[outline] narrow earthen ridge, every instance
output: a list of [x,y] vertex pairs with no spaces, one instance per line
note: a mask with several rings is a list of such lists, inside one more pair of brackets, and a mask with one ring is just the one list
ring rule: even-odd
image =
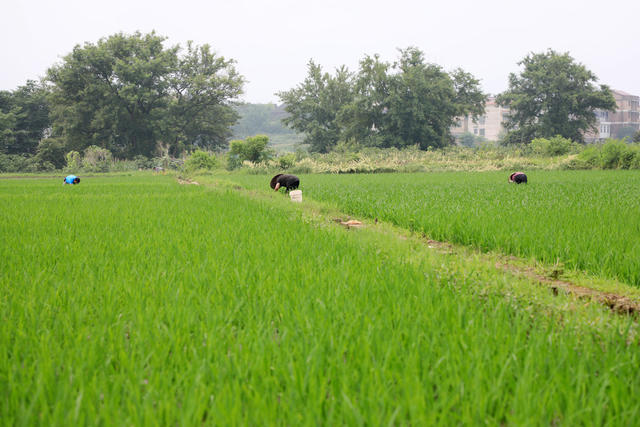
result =
[[[548,286],[554,295],[558,295],[560,291],[571,295],[580,299],[587,299],[594,300],[608,307],[615,313],[629,315],[636,315],[640,314],[640,301],[618,294],[599,290],[577,285],[568,281],[545,276],[538,273],[531,267],[525,267],[519,266],[505,262],[497,262],[494,267],[516,274],[527,277],[529,279],[542,285]],[[426,242],[429,248],[436,249],[442,252],[453,253],[455,250],[455,246],[448,242],[444,242],[428,239],[423,233],[423,238]],[[509,256],[510,259],[518,259],[515,257]]]
[[640,302],[624,296],[609,292],[606,292],[573,284],[571,282],[552,278],[541,275],[529,268],[525,268],[506,263],[496,263],[496,267],[508,271],[525,276],[536,281],[541,284],[548,286],[555,295],[562,291],[581,299],[591,299],[609,307],[613,311],[620,314],[625,314],[632,315],[640,313]]

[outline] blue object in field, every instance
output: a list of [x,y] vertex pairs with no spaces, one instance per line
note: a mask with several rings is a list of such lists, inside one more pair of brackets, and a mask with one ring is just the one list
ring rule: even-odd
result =
[[[75,184],[78,183],[73,181],[77,179],[78,178],[74,175],[70,175],[66,177],[64,181],[67,184]],[[79,178],[78,181],[79,183]]]

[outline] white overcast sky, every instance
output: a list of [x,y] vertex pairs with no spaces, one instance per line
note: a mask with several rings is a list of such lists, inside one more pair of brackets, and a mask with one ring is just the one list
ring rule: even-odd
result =
[[640,0],[595,1],[591,0],[461,0],[457,1],[377,0],[273,0],[265,1],[243,0],[212,1],[184,0],[109,0],[97,2],[92,0],[5,0],[0,7],[3,17],[0,29],[0,89],[12,90],[30,80],[45,75],[46,69],[71,51],[76,44],[93,43],[111,34],[155,31],[168,39],[165,45],[185,44],[188,39],[200,44],[209,43],[219,55],[234,59],[238,70],[248,80],[242,99],[248,102],[278,102],[275,92],[292,88],[305,79],[307,62],[312,59],[330,73],[338,66],[344,64],[354,71],[365,54],[380,54],[383,60],[392,61],[397,58],[397,49],[414,46],[422,50],[429,62],[438,64],[449,70],[460,67],[480,78],[484,92],[495,94],[506,89],[508,74],[520,70],[516,63],[530,52],[542,52],[549,48],[570,54],[598,76],[599,82],[640,96]]

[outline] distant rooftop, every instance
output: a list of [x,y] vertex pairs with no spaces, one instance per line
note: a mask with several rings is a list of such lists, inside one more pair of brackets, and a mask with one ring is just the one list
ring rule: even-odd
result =
[[612,92],[621,96],[628,96],[637,97],[637,95],[633,95],[626,92],[620,90],[612,89]]

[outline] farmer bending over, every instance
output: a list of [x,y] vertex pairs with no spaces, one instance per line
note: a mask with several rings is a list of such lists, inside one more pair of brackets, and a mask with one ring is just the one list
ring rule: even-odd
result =
[[79,184],[80,180],[80,178],[74,175],[69,175],[63,179],[63,185],[69,184],[72,185]]
[[272,178],[270,183],[270,187],[276,191],[278,191],[281,187],[285,187],[287,192],[298,188],[300,183],[298,176],[287,174],[277,174]]
[[517,184],[523,183],[527,183],[527,176],[522,172],[514,172],[516,173],[512,173],[509,177],[509,181],[510,183],[514,182]]

